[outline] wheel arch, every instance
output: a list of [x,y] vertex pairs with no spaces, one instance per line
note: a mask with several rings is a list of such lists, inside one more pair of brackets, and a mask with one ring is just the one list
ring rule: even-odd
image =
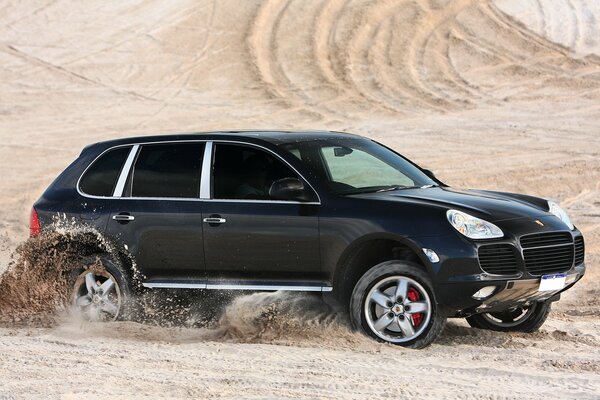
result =
[[132,257],[127,250],[96,230],[90,229],[83,229],[70,232],[65,232],[55,231],[51,233],[56,236],[51,240],[59,240],[59,248],[75,252],[81,259],[83,264],[90,264],[94,262],[97,256],[104,256],[109,258],[113,263],[117,263],[122,270],[128,274],[127,279],[133,284],[133,279],[138,279],[135,268],[135,263]]
[[334,292],[338,299],[346,303],[349,299],[356,282],[372,267],[382,262],[394,260],[402,260],[411,262],[420,268],[431,277],[432,271],[428,261],[420,248],[414,241],[402,236],[390,233],[377,233],[363,236],[352,242],[343,252],[336,265],[333,281]]

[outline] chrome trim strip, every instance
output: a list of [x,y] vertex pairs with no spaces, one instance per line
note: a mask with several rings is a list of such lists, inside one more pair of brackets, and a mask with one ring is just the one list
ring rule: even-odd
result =
[[191,283],[183,284],[179,283],[159,282],[154,283],[143,283],[142,286],[149,288],[163,288],[196,289],[206,289],[206,283],[199,284]]
[[271,285],[255,285],[233,284],[207,284],[207,289],[218,290],[250,290],[261,291],[265,290],[270,291],[282,290],[283,291],[301,291],[322,292],[322,286],[293,286]]
[[330,286],[316,286],[272,285],[255,285],[233,284],[216,284],[194,283],[181,283],[159,282],[145,282],[142,286],[149,288],[166,288],[189,289],[227,290],[241,290],[264,291],[295,291],[318,292],[331,292],[334,288]]
[[211,174],[213,147],[213,142],[211,141],[206,142],[201,171],[200,197],[200,199],[210,199],[211,195]]
[[113,197],[120,198],[123,193],[126,181],[134,161],[136,155],[140,145],[134,145],[131,149],[126,160],[119,177],[113,193]]

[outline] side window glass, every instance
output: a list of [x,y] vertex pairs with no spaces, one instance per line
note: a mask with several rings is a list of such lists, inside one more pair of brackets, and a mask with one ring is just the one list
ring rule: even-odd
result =
[[145,145],[141,148],[134,165],[131,177],[131,197],[199,198],[201,167],[205,143],[188,142],[190,143],[161,144]]
[[284,178],[299,178],[297,174],[283,162],[269,153],[251,146],[224,144],[216,143],[213,168],[213,199],[234,199],[245,200],[249,199],[260,200],[270,200],[269,189],[274,181]]
[[130,151],[131,147],[127,146],[111,150],[106,153],[99,158],[89,167],[80,180],[79,185],[79,189],[84,193],[89,195],[109,197],[112,196],[116,182],[127,157]]

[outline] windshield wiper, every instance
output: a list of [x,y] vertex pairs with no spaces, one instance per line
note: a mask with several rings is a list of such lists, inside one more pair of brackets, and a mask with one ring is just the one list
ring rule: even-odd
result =
[[429,185],[417,186],[395,186],[388,188],[378,190],[377,192],[382,192],[398,190],[415,189],[422,189],[434,187],[436,185],[430,184]]
[[413,186],[395,185],[388,185],[384,186],[380,186],[360,188],[341,193],[341,195],[349,195],[371,193],[378,193],[392,191],[400,190],[413,189],[428,188],[436,186],[434,185]]

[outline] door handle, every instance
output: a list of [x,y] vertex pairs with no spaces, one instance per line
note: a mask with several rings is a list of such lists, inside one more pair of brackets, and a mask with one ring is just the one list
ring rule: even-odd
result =
[[132,221],[136,218],[134,216],[126,214],[117,214],[112,217],[113,220],[123,222],[127,222]]
[[226,220],[225,218],[217,217],[208,217],[203,219],[203,222],[211,224],[222,224],[226,222]]

